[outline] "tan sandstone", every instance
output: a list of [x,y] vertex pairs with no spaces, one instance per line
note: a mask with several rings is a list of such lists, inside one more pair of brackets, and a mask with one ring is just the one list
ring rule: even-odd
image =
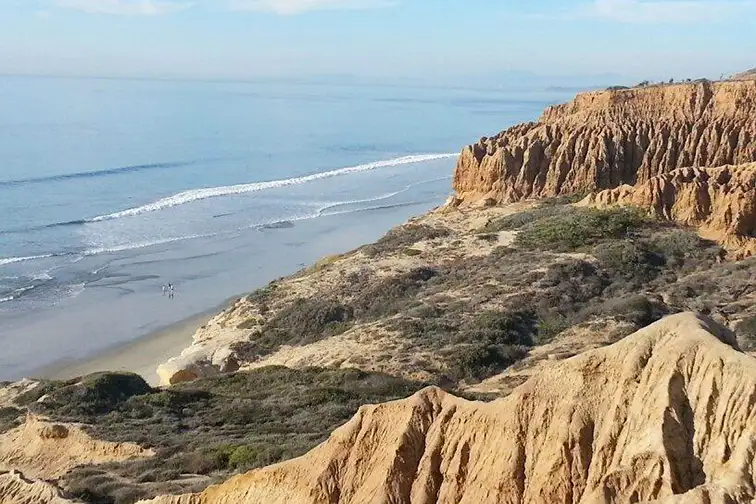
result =
[[363,408],[323,444],[301,458],[241,475],[199,494],[155,499],[152,504],[323,503],[357,504],[380,503],[613,503],[628,502],[709,503],[752,502],[756,493],[756,360],[736,350],[734,336],[718,324],[688,312],[668,317],[608,347],[590,351],[542,371],[505,398],[491,403],[469,402],[430,387],[405,400]]
[[719,241],[733,251],[737,258],[756,254],[756,162],[746,165],[711,168],[682,168],[655,177],[634,186],[626,185],[589,195],[582,201],[581,205],[603,207],[618,205],[630,205],[647,209],[657,217],[699,228],[701,235]]
[[8,472],[0,472],[0,502],[3,504],[74,504],[74,502],[63,497],[61,491],[54,485],[43,481],[27,479],[19,471],[12,471]]
[[[126,460],[132,458],[153,456],[152,451],[144,449],[135,444],[127,443],[114,443],[93,439],[77,425],[52,423],[29,415],[24,424],[12,430],[0,435],[0,470],[14,470],[19,471],[29,478],[50,480],[58,478],[78,465],[95,464]],[[1,498],[5,498],[5,494],[0,493]]]
[[624,184],[637,185],[678,168],[689,167],[712,167],[756,161],[756,80],[708,82],[585,93],[577,96],[572,102],[548,108],[537,122],[521,124],[465,148],[458,159],[454,180],[458,203],[472,204],[482,201],[498,203],[613,188]]

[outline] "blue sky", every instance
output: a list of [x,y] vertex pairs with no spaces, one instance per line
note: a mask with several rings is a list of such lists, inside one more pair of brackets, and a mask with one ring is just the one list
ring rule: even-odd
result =
[[494,79],[513,71],[555,76],[611,74],[622,79],[713,77],[756,66],[756,0],[0,0],[0,73],[150,77],[235,78],[326,75],[336,74],[389,79],[405,78],[446,81],[489,76]]

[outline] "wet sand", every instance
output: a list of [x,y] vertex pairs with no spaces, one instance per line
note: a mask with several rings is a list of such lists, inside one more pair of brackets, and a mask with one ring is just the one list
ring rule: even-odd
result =
[[151,385],[156,386],[160,383],[156,370],[160,364],[177,355],[191,344],[194,332],[211,318],[231,305],[232,299],[221,305],[158,330],[127,343],[115,347],[88,359],[60,361],[32,373],[31,376],[52,379],[68,379],[103,371],[116,371],[133,372],[142,376]]

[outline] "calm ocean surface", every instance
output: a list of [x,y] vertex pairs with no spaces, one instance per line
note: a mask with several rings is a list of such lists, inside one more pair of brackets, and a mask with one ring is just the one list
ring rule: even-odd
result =
[[[454,157],[462,146],[518,122],[535,119],[546,105],[569,99],[568,92],[416,87],[364,86],[284,82],[229,83],[0,77],[0,346],[0,379],[12,379],[55,361],[91,355],[197,313],[281,275],[290,273],[321,255],[341,251],[376,238],[392,226],[443,202],[450,192]],[[162,298],[160,287],[170,281],[177,286],[176,300]]]

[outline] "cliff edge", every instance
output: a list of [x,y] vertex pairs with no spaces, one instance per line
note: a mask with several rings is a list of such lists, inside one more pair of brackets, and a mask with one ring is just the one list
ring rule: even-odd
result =
[[578,503],[663,502],[705,503],[746,502],[756,497],[755,419],[756,361],[738,351],[731,332],[711,321],[688,312],[668,317],[611,346],[587,352],[540,373],[505,398],[489,404],[458,399],[435,388],[426,389],[405,400],[364,408],[348,423],[333,433],[329,440],[302,458],[241,475],[199,494],[155,499],[152,504],[186,504],[259,502],[274,503],[369,503],[390,502],[435,503],[563,502]]
[[756,80],[709,82],[594,92],[580,94],[570,103],[549,107],[537,122],[521,124],[465,148],[459,157],[454,176],[457,203],[484,201],[499,203],[615,188],[624,184],[633,185],[646,183],[653,178],[684,167],[714,167],[756,162]]

